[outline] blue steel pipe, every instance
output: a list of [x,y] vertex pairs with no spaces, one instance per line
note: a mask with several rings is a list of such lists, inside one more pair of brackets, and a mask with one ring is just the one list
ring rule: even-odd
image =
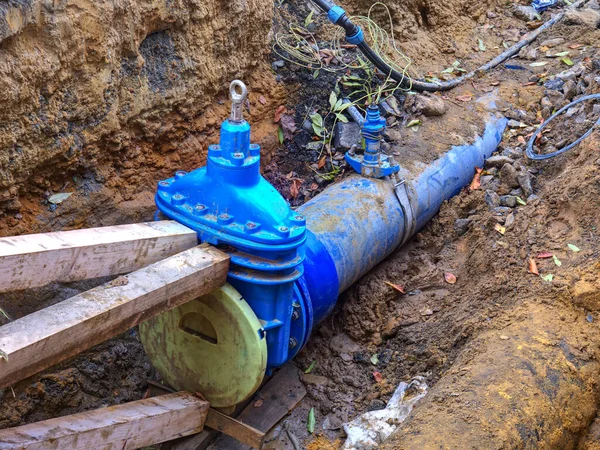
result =
[[[242,82],[232,83],[232,116],[222,124],[220,144],[209,146],[207,166],[188,173],[179,171],[171,178],[159,182],[156,203],[161,212],[198,232],[199,240],[219,246],[232,257],[228,280],[247,303],[262,325],[258,335],[267,342],[267,371],[279,366],[294,357],[306,343],[314,326],[331,312],[340,294],[389,255],[433,217],[443,202],[456,194],[471,181],[475,171],[498,147],[507,119],[491,119],[482,137],[473,144],[453,148],[418,174],[402,173],[398,164],[379,152],[378,134],[384,125],[374,107],[363,126],[368,147],[374,145],[365,155],[346,154],[351,164],[361,175],[352,175],[328,187],[320,194],[294,211],[280,194],[260,174],[260,147],[250,143],[250,126],[242,117],[241,108],[246,92]],[[242,94],[235,94],[235,86],[242,86]],[[404,177],[403,182],[398,181],[398,174]]]
[[[297,209],[307,220],[308,238],[305,245],[304,275],[311,300],[315,325],[333,309],[339,294],[345,290],[394,251],[404,239],[405,217],[395,192],[393,180],[387,179],[374,179],[353,175],[329,187],[316,197]],[[411,203],[414,209],[416,222],[413,233],[421,229],[439,210],[443,202],[454,196],[472,180],[477,166],[482,167],[484,162],[496,150],[508,120],[501,118],[488,121],[484,134],[474,144],[454,147],[427,167],[415,179],[406,181]]]

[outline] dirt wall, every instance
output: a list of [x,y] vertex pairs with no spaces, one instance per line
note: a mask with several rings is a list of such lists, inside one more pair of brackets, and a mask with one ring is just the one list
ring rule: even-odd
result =
[[[121,204],[126,221],[128,209],[137,213],[151,209],[154,182],[178,169],[190,169],[201,164],[207,144],[218,139],[218,126],[228,112],[225,91],[233,78],[244,78],[252,88],[253,115],[260,117],[274,107],[271,102],[279,92],[274,80],[250,76],[265,62],[274,4],[266,0],[1,0],[0,5],[0,176],[0,220],[0,234],[14,234],[70,226],[103,224],[117,204]],[[56,209],[45,201],[50,194],[63,191],[76,193]],[[93,204],[96,224],[86,220]],[[268,129],[269,140],[276,141],[276,133]],[[257,102],[261,92],[270,93],[263,97]]]

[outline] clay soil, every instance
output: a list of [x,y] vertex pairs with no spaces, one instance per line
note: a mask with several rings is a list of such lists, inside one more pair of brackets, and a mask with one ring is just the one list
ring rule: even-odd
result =
[[[525,53],[449,93],[438,94],[449,109],[440,117],[426,117],[407,106],[394,116],[386,141],[403,166],[414,172],[451,146],[471,142],[482,130],[492,104],[512,121],[497,152],[508,157],[512,168],[530,177],[533,193],[511,183],[504,167],[486,167],[480,187],[466,190],[442,206],[440,213],[403,248],[399,249],[342,295],[333,314],[314,331],[310,342],[294,362],[303,372],[309,395],[270,433],[266,449],[294,449],[285,428],[307,449],[339,449],[345,439],[341,424],[366,411],[384,408],[399,382],[422,376],[431,390],[383,448],[499,449],[503,448],[600,449],[599,391],[600,251],[600,135],[597,130],[582,145],[559,157],[543,162],[532,162],[522,155],[527,137],[547,114],[569,102],[565,86],[553,90],[546,85],[562,72],[573,70],[574,95],[600,93],[600,30],[575,18],[555,26],[532,45],[538,55]],[[310,110],[327,111],[329,95],[342,73],[315,72],[286,62],[253,74],[251,103],[259,141],[267,140],[272,150],[264,162],[263,173],[294,206],[300,204],[349,171],[334,153],[318,168],[323,153],[304,147],[314,136],[301,125]],[[143,351],[135,330],[0,393],[0,428],[142,398],[149,379],[159,380]],[[514,17],[514,3],[496,1],[476,2],[454,1],[390,3],[398,44],[414,62],[412,75],[438,74],[458,59],[468,71],[493,57],[537,24]],[[53,214],[37,212],[46,225],[38,226],[33,218],[17,228],[22,232],[44,229],[119,222],[119,215],[136,220],[151,220],[151,189],[142,189],[108,220],[101,207],[84,222],[76,220],[76,204],[60,206]],[[103,282],[96,280],[67,286],[54,285],[36,291],[2,296],[0,305],[13,319]],[[556,123],[540,147],[543,152],[582,131],[584,123],[597,121],[600,111],[591,105]],[[310,12],[302,1],[275,2],[274,32],[285,30],[291,21],[302,23]],[[276,104],[285,106],[298,130],[277,149],[273,116]],[[220,113],[226,114],[226,106],[217,105],[200,132],[199,145],[215,139]],[[490,204],[491,192],[501,196],[514,194],[524,201],[500,211]],[[355,0],[346,5],[355,13],[365,13],[369,3]],[[316,424],[313,435],[306,430],[309,409],[315,408]],[[572,66],[547,55],[568,51]],[[561,37],[562,43],[541,49],[541,42]],[[315,33],[325,26],[322,16],[315,16]],[[414,118],[423,122],[417,130],[405,126]],[[402,286],[406,294],[394,290],[388,283]],[[397,93],[401,107],[408,95]],[[335,176],[322,178],[336,167]],[[539,274],[531,273],[533,259]],[[161,159],[161,170],[171,163]],[[270,63],[281,60],[272,53]]]

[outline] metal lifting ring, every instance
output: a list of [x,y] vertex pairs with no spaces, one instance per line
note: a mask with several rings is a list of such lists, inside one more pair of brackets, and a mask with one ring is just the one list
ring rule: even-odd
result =
[[[235,122],[240,122],[244,121],[243,116],[242,106],[247,97],[247,87],[242,81],[238,80],[233,80],[230,85],[230,94],[232,102],[230,121]],[[241,94],[237,92],[236,88],[239,88],[241,90]]]

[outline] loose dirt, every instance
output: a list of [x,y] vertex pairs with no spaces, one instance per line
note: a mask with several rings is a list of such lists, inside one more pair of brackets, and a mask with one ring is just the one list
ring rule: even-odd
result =
[[[304,371],[314,362],[313,371],[302,376],[309,395],[285,420],[288,428],[309,450],[339,448],[345,437],[340,425],[365,411],[383,408],[400,381],[423,375],[431,390],[404,425],[383,446],[391,449],[464,448],[598,449],[599,362],[600,285],[598,281],[600,164],[598,132],[566,155],[536,164],[523,157],[524,143],[542,119],[569,101],[569,96],[600,92],[600,31],[575,18],[553,28],[533,45],[537,54],[526,52],[454,91],[438,95],[449,109],[440,117],[425,117],[407,106],[394,119],[386,140],[402,165],[416,171],[453,145],[471,142],[481,130],[491,104],[512,120],[498,152],[510,159],[508,166],[486,167],[478,189],[466,190],[443,206],[440,214],[403,248],[394,253],[341,296],[333,314],[320,325],[295,363]],[[272,73],[263,66],[249,80],[254,140],[271,143],[263,173],[294,206],[300,204],[349,171],[341,159],[305,147],[314,135],[301,127],[309,111],[328,111],[328,99],[339,75],[300,68],[286,62]],[[4,390],[0,410],[0,426],[8,426],[140,398],[145,392],[147,379],[157,379],[133,331],[58,367]],[[438,75],[457,59],[468,71],[493,57],[537,24],[515,18],[512,3],[449,1],[390,4],[399,46],[414,60],[413,75]],[[100,225],[151,217],[152,187],[144,182],[180,168],[191,168],[202,163],[202,154],[176,159],[161,157],[138,177],[136,164],[126,168],[138,178],[119,180],[109,207],[101,206],[106,196],[97,196],[91,187],[52,212],[40,212],[48,206],[26,196],[22,203],[31,209],[26,220],[5,221],[4,234],[62,227]],[[41,292],[0,298],[0,304],[13,318],[87,288],[81,285],[48,287],[41,304],[33,301]],[[556,123],[540,143],[543,153],[582,132],[586,121],[596,121],[600,111],[591,105]],[[195,150],[215,141],[220,121],[228,114],[224,96],[195,121],[204,121],[182,141]],[[309,12],[303,1],[286,1],[275,5],[274,32],[284,29],[291,20],[302,24]],[[285,106],[298,130],[280,146],[273,117],[276,106]],[[272,432],[265,449],[293,449],[281,425]],[[305,428],[309,409],[316,408],[316,430],[311,436]],[[352,0],[347,5],[353,12],[365,14],[371,4]],[[115,181],[112,166],[103,181],[93,181],[104,186]],[[423,124],[416,130],[405,125],[417,117]],[[494,195],[513,197],[502,201],[513,206],[499,206]],[[401,285],[408,294],[400,294],[385,282]],[[455,285],[444,280],[446,272],[457,276]],[[572,66],[554,55],[567,52]],[[542,46],[542,42],[559,38],[562,43]],[[407,94],[397,93],[398,104],[403,105]],[[58,176],[54,190],[58,191],[65,178]],[[323,27],[324,19],[317,15],[315,27]],[[532,258],[540,275],[530,273]],[[562,72],[564,83],[554,76]],[[526,177],[531,185],[516,179]],[[325,154],[325,165],[317,166]]]

